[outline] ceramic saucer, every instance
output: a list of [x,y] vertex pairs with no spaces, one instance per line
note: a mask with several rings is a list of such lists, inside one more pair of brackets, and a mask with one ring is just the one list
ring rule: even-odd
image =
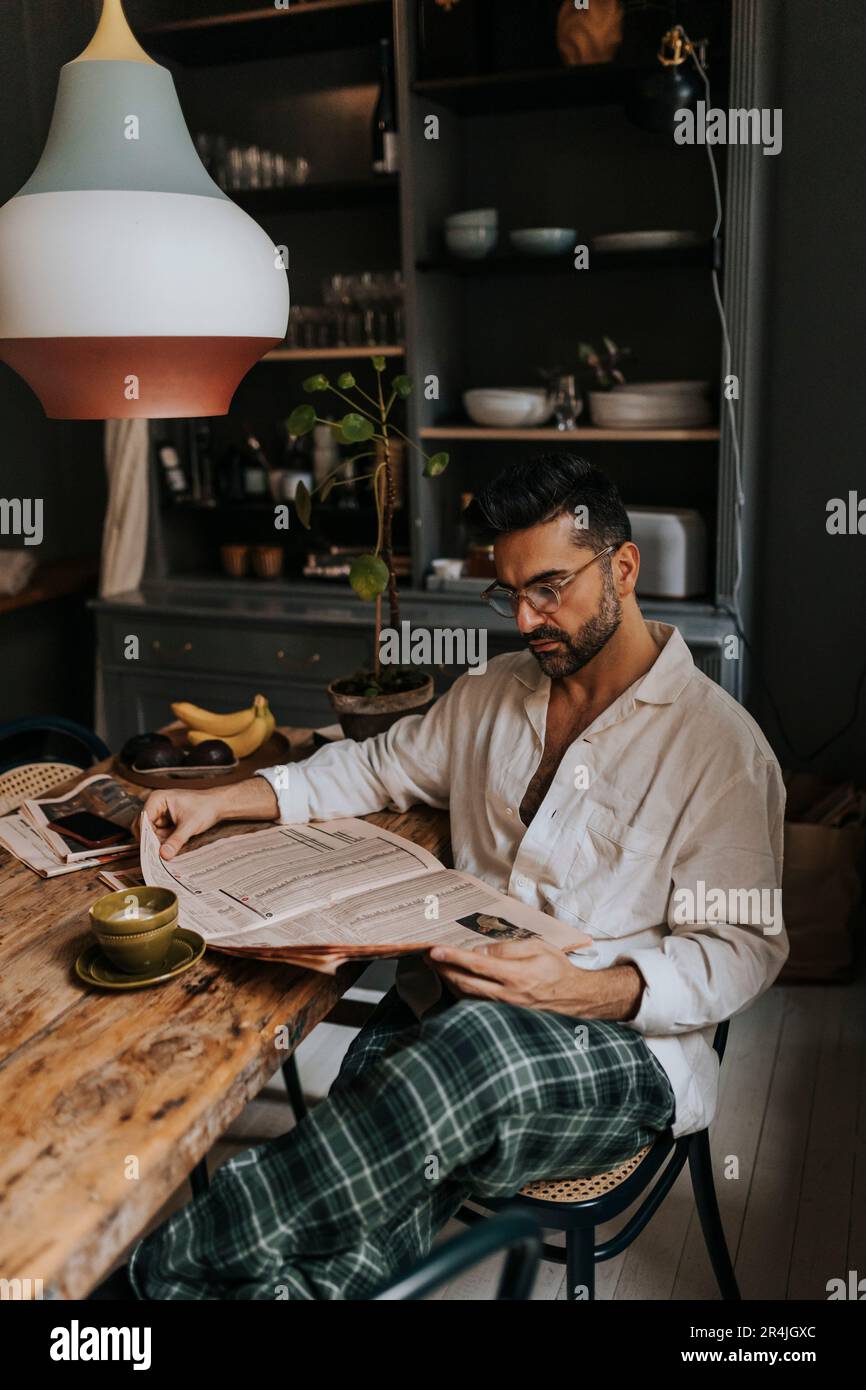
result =
[[204,939],[194,930],[179,928],[172,940],[167,961],[158,973],[146,973],[139,975],[131,975],[118,969],[106,957],[98,943],[92,942],[75,962],[76,973],[85,983],[111,989],[131,989],[150,986],[169,980],[187,969],[200,959],[206,949]]

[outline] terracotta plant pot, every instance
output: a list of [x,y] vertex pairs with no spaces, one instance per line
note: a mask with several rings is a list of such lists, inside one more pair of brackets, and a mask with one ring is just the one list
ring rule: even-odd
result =
[[220,547],[220,555],[223,568],[228,575],[235,578],[243,577],[247,573],[250,555],[250,549],[248,545],[240,544],[227,544]]
[[434,690],[432,677],[427,677],[422,685],[407,691],[374,696],[355,695],[343,693],[335,688],[341,684],[340,679],[327,686],[327,694],[346,737],[355,740],[362,740],[382,732],[406,715],[424,713],[433,704]]
[[284,553],[282,547],[267,545],[257,545],[252,548],[252,560],[253,568],[257,576],[263,579],[278,578],[281,574],[283,569]]

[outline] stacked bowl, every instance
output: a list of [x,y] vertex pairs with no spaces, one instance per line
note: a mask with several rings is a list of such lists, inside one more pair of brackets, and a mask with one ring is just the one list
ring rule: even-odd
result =
[[456,213],[446,218],[444,231],[446,247],[451,254],[464,259],[481,259],[490,253],[498,244],[498,211],[493,208],[485,208]]
[[710,424],[713,417],[712,405],[709,396],[709,382],[697,380],[672,380],[656,382],[631,382],[615,386],[609,391],[592,391],[588,393],[593,424],[606,429],[699,428]]

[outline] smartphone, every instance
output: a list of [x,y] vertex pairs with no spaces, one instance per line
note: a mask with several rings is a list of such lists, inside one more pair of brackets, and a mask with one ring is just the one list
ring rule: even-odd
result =
[[127,842],[134,844],[134,838],[129,831],[105,818],[88,812],[79,812],[58,818],[51,822],[51,827],[63,835],[80,842],[89,848],[102,848]]

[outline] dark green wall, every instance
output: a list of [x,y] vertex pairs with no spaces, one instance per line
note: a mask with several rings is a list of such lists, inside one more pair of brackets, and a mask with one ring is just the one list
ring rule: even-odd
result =
[[[44,540],[40,548],[30,548],[41,562],[98,555],[105,498],[101,422],[46,421],[38,400],[22,380],[0,362],[0,497],[43,498]],[[49,125],[60,66],[84,47],[93,28],[95,7],[90,0],[66,0],[62,3],[35,4],[28,0],[3,0],[0,30],[0,204],[6,201],[26,180],[38,160]],[[35,713],[53,712],[90,720],[92,697],[93,635],[82,599],[68,599],[0,616],[0,720]],[[18,538],[0,536],[0,546],[20,546]],[[64,255],[62,227],[58,227],[57,256]]]

